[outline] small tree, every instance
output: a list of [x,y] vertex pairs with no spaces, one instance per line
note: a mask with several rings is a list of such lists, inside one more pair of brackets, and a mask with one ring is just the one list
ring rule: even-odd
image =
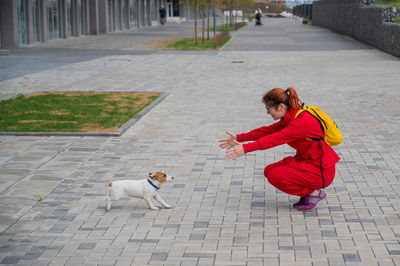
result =
[[245,15],[244,12],[247,11],[247,15],[250,20],[251,14],[251,9],[255,10],[254,9],[254,0],[237,0],[237,4],[238,8],[243,10],[243,16]]
[[209,37],[210,21],[210,7],[212,7],[212,0],[207,0],[207,40],[211,39]]
[[[201,6],[203,1],[206,1],[204,0],[187,0],[186,3],[188,6],[193,8],[194,18],[194,22],[195,34],[194,39],[196,47],[198,44],[198,38],[197,23],[199,8],[201,14]],[[204,43],[204,40],[203,41]]]
[[198,45],[197,32],[197,20],[198,4],[198,0],[193,0],[194,2],[194,16],[195,32],[195,43],[196,47]]
[[202,44],[204,44],[204,39],[205,23],[205,16],[206,0],[199,0],[199,9],[201,17],[202,23]]

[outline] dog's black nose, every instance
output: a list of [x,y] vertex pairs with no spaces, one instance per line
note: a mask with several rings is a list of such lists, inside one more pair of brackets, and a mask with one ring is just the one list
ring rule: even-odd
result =
[[173,179],[174,179],[174,177],[170,177]]

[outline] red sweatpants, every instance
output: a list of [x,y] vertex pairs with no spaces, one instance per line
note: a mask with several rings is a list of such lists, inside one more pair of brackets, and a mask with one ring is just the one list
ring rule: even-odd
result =
[[[299,163],[292,157],[287,157],[280,161],[267,166],[264,171],[264,175],[273,186],[282,191],[288,194],[303,197],[307,194],[312,192],[317,189],[321,189],[323,186],[321,171],[318,167],[308,165],[303,163]],[[329,186],[333,181],[335,174],[335,166],[323,170],[325,183],[325,187]]]

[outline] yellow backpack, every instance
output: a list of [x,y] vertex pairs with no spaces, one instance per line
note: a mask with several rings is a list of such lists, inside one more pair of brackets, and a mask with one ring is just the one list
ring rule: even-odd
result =
[[[322,129],[324,133],[324,139],[326,143],[330,146],[334,146],[340,144],[342,141],[342,135],[337,126],[335,122],[327,115],[321,110],[315,106],[311,105],[304,108],[300,110],[296,113],[295,118],[296,118],[304,111],[309,113],[317,119],[320,124]],[[316,140],[320,140],[322,139],[318,139],[310,138],[309,139]]]

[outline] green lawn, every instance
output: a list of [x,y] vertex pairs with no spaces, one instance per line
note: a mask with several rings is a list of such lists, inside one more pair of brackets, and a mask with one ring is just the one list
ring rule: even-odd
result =
[[[217,25],[216,27],[216,31],[222,32],[223,31],[234,31],[235,29],[235,27],[234,26],[226,25]],[[211,27],[208,29],[212,32],[214,29],[215,28]]]
[[[198,44],[196,47],[195,43],[194,38],[186,38],[166,46],[166,48],[172,49],[183,50],[202,50],[213,49],[214,45],[214,40],[212,39],[207,40],[207,39],[204,40],[204,44],[202,44],[201,38],[198,38]],[[226,39],[217,47],[221,47],[225,45],[230,39],[230,37]]]
[[0,131],[9,132],[113,132],[129,120],[149,104],[161,95],[161,93],[102,93],[80,92],[58,92],[50,93],[45,92],[26,96],[20,95],[11,99],[0,101]]
[[386,1],[379,3],[371,4],[371,6],[400,6],[400,1],[398,0],[394,0],[396,1]]

